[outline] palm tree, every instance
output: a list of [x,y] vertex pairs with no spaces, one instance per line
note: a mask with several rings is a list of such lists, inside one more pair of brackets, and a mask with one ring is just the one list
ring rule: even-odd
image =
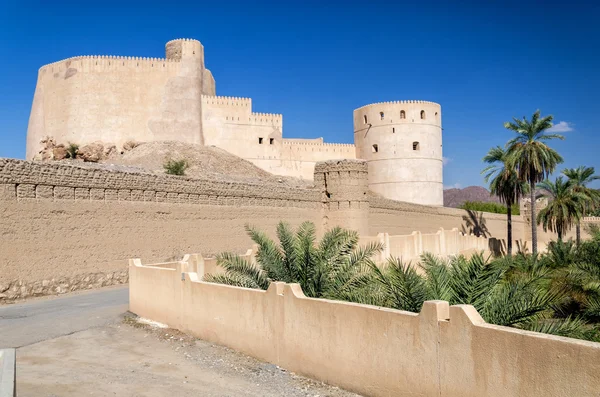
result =
[[538,109],[532,116],[531,120],[513,118],[513,122],[505,122],[504,127],[517,133],[516,137],[512,139],[506,144],[507,150],[507,166],[516,169],[520,180],[529,183],[530,190],[531,206],[532,250],[532,254],[537,254],[537,231],[535,207],[535,184],[545,180],[552,173],[558,164],[563,162],[562,157],[554,150],[547,146],[545,142],[554,139],[564,139],[563,135],[553,134],[546,134],[544,131],[552,126],[553,116],[541,117]]
[[573,183],[569,180],[564,181],[561,175],[554,183],[548,180],[544,181],[537,185],[540,192],[536,197],[546,197],[549,201],[547,206],[540,211],[537,217],[537,224],[542,224],[544,231],[549,230],[558,234],[558,239],[561,240],[565,233],[571,228],[574,223],[578,223],[583,215],[584,204],[589,200],[586,195],[573,189]]
[[506,150],[499,146],[491,149],[483,159],[484,163],[491,164],[482,171],[485,182],[489,184],[491,194],[497,195],[501,202],[505,203],[507,208],[507,254],[512,256],[512,206],[519,202],[520,197],[526,194],[528,190],[527,184],[520,180],[515,169],[510,167],[507,163],[508,159]]
[[311,222],[302,223],[295,233],[287,223],[279,222],[276,232],[280,244],[272,240],[263,232],[246,224],[246,231],[258,247],[255,264],[232,253],[223,253],[217,256],[217,264],[225,269],[225,274],[210,274],[203,276],[206,281],[251,288],[267,289],[271,281],[282,281],[288,283],[299,283],[306,296],[355,301],[358,296],[364,296],[361,300],[368,300],[367,293],[361,293],[363,287],[368,288],[368,279],[372,278],[369,265],[373,263],[370,258],[384,248],[378,243],[373,243],[363,247],[358,247],[359,236],[357,232],[336,227],[329,230],[325,233],[319,244],[315,244],[316,238],[315,225]]
[[[573,189],[589,197],[588,204],[584,210],[584,217],[587,212],[596,209],[600,203],[600,192],[594,189],[588,188],[587,184],[595,180],[600,179],[600,176],[594,175],[595,171],[593,167],[588,167],[580,166],[577,168],[565,169],[561,172],[573,183]],[[577,221],[576,226],[576,242],[579,246],[581,239],[581,230],[580,221]]]

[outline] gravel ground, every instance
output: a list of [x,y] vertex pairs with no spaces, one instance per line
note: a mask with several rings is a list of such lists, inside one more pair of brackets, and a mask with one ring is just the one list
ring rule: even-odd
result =
[[20,397],[37,396],[53,397],[94,395],[103,396],[146,396],[150,397],[169,396],[223,396],[360,397],[355,394],[295,375],[273,365],[259,361],[229,349],[202,341],[168,328],[160,328],[138,323],[135,318],[126,318],[123,323],[95,328],[20,348],[17,355],[17,384]]

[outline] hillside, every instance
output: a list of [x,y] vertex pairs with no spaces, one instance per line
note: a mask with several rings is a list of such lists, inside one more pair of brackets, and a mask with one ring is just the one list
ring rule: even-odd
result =
[[491,202],[499,202],[498,198],[490,195],[489,191],[485,188],[480,186],[470,186],[462,189],[453,188],[444,190],[444,207],[448,207],[457,208],[465,202],[468,201]]
[[188,162],[189,167],[185,172],[186,176],[194,178],[204,178],[233,181],[248,182],[275,183],[298,187],[312,186],[312,182],[297,178],[274,175],[256,166],[250,162],[217,147],[196,145],[172,141],[164,141],[162,142],[154,142],[142,143],[132,149],[121,154],[115,153],[101,163],[140,168],[148,171],[161,174],[165,172],[163,166],[167,159],[179,160],[184,159]]

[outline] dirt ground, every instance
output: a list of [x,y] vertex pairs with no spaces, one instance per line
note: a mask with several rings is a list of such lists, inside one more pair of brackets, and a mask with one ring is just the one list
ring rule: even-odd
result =
[[257,183],[271,183],[293,187],[312,187],[313,182],[298,178],[281,176],[272,174],[243,159],[217,147],[188,144],[174,141],[162,141],[142,143],[131,150],[123,153],[117,153],[101,163],[120,166],[135,167],[157,174],[164,174],[163,165],[167,159],[180,160],[186,160],[189,166],[185,172],[186,176],[194,178],[205,178],[217,180]]
[[148,397],[171,396],[263,396],[360,397],[355,394],[292,374],[271,364],[261,362],[226,348],[195,339],[172,329],[163,329],[140,324],[134,318],[127,318],[121,323],[94,328],[20,348],[17,352],[17,388],[19,397],[122,396],[144,396]]

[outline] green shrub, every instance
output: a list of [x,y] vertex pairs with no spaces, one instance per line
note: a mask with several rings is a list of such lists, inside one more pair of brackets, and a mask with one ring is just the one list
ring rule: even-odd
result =
[[[483,212],[503,214],[507,214],[507,209],[506,205],[498,203],[490,202],[486,202],[466,201],[466,202],[459,207],[459,208],[467,210]],[[514,204],[511,208],[512,215],[520,215],[520,210],[518,205]]]
[[74,143],[69,143],[69,144],[66,149],[67,152],[66,157],[72,159],[76,159],[77,156],[79,152],[79,145]]
[[163,165],[164,168],[166,173],[172,175],[176,175],[181,176],[185,174],[185,170],[188,168],[188,164],[186,160],[173,160],[171,159],[166,161]]

